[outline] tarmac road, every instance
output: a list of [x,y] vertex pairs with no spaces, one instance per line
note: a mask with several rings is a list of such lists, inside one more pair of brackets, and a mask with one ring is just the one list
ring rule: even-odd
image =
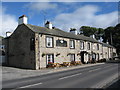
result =
[[22,89],[25,88],[101,88],[105,86],[106,85],[111,82],[118,77],[118,71],[120,67],[119,67],[120,65],[117,63],[107,63],[105,64],[97,65],[89,67],[80,68],[64,71],[57,72],[44,75],[37,76],[25,78],[23,79],[18,79],[3,81],[2,84],[2,88],[10,88],[16,90]]

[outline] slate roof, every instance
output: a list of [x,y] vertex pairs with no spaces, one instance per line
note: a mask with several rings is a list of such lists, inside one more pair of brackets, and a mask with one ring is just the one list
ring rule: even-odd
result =
[[1,35],[0,37],[0,44],[1,46],[2,42],[3,37]]
[[83,35],[76,35],[72,33],[68,32],[66,32],[57,28],[51,29],[45,28],[47,27],[42,27],[29,24],[25,25],[32,30],[34,32],[44,34],[51,35],[58,36],[66,38],[76,39],[81,40],[89,41],[99,43],[98,41],[90,37],[87,37]]
[[102,43],[98,41],[97,40],[90,37],[89,37],[82,35],[76,35],[72,33],[68,32],[66,32],[57,28],[51,29],[45,28],[47,27],[42,27],[29,24],[25,24],[26,26],[34,32],[37,33],[50,35],[64,37],[64,38],[68,38],[80,40],[88,41],[102,44],[103,46],[110,47],[114,48],[114,47],[108,44],[104,43]]
[[101,43],[102,45],[106,47],[109,47],[116,48],[110,45],[105,43]]

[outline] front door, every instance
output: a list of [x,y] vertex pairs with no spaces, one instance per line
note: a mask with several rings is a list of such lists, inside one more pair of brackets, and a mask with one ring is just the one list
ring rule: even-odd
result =
[[94,52],[92,56],[92,61],[95,62],[96,60],[96,54]]
[[84,52],[81,52],[81,61],[84,65],[85,62],[84,61]]

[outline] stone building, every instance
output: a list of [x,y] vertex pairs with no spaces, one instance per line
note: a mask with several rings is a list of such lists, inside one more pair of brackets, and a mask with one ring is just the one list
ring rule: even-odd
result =
[[[19,17],[19,24],[18,26],[12,34],[8,37],[4,39],[6,49],[7,53],[7,61],[8,65],[16,67],[33,69],[37,69],[46,68],[46,67],[48,64],[48,62],[59,63],[75,61],[80,61],[83,63],[87,63],[93,60],[97,61],[101,59],[106,58],[106,59],[111,58],[110,55],[113,51],[109,50],[109,48],[113,49],[114,47],[111,46],[97,41],[97,40],[93,38],[87,37],[83,35],[78,34],[76,30],[75,29],[71,29],[70,32],[66,32],[57,28],[53,27],[51,22],[46,21],[45,27],[43,27],[32,25],[27,23],[27,18],[24,14],[23,16]],[[116,53],[115,49],[114,51],[115,53]],[[106,52],[107,50],[107,54]]]
[[3,38],[4,37],[0,36],[0,65],[2,65],[6,63],[5,60],[5,47],[2,42]]

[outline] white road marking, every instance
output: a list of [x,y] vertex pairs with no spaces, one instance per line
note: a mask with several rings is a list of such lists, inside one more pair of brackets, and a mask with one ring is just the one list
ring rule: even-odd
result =
[[101,69],[102,68],[98,68],[96,69],[90,70],[87,72],[91,72],[96,71]]
[[33,84],[25,86],[24,86],[14,89],[15,90],[22,88],[26,88],[34,86],[44,84],[42,83],[35,83],[37,84]]
[[114,65],[110,65],[105,67],[103,68],[107,68],[112,66]]
[[57,79],[60,80],[72,77],[83,74],[81,73],[77,73],[79,74],[76,74],[64,77]]

